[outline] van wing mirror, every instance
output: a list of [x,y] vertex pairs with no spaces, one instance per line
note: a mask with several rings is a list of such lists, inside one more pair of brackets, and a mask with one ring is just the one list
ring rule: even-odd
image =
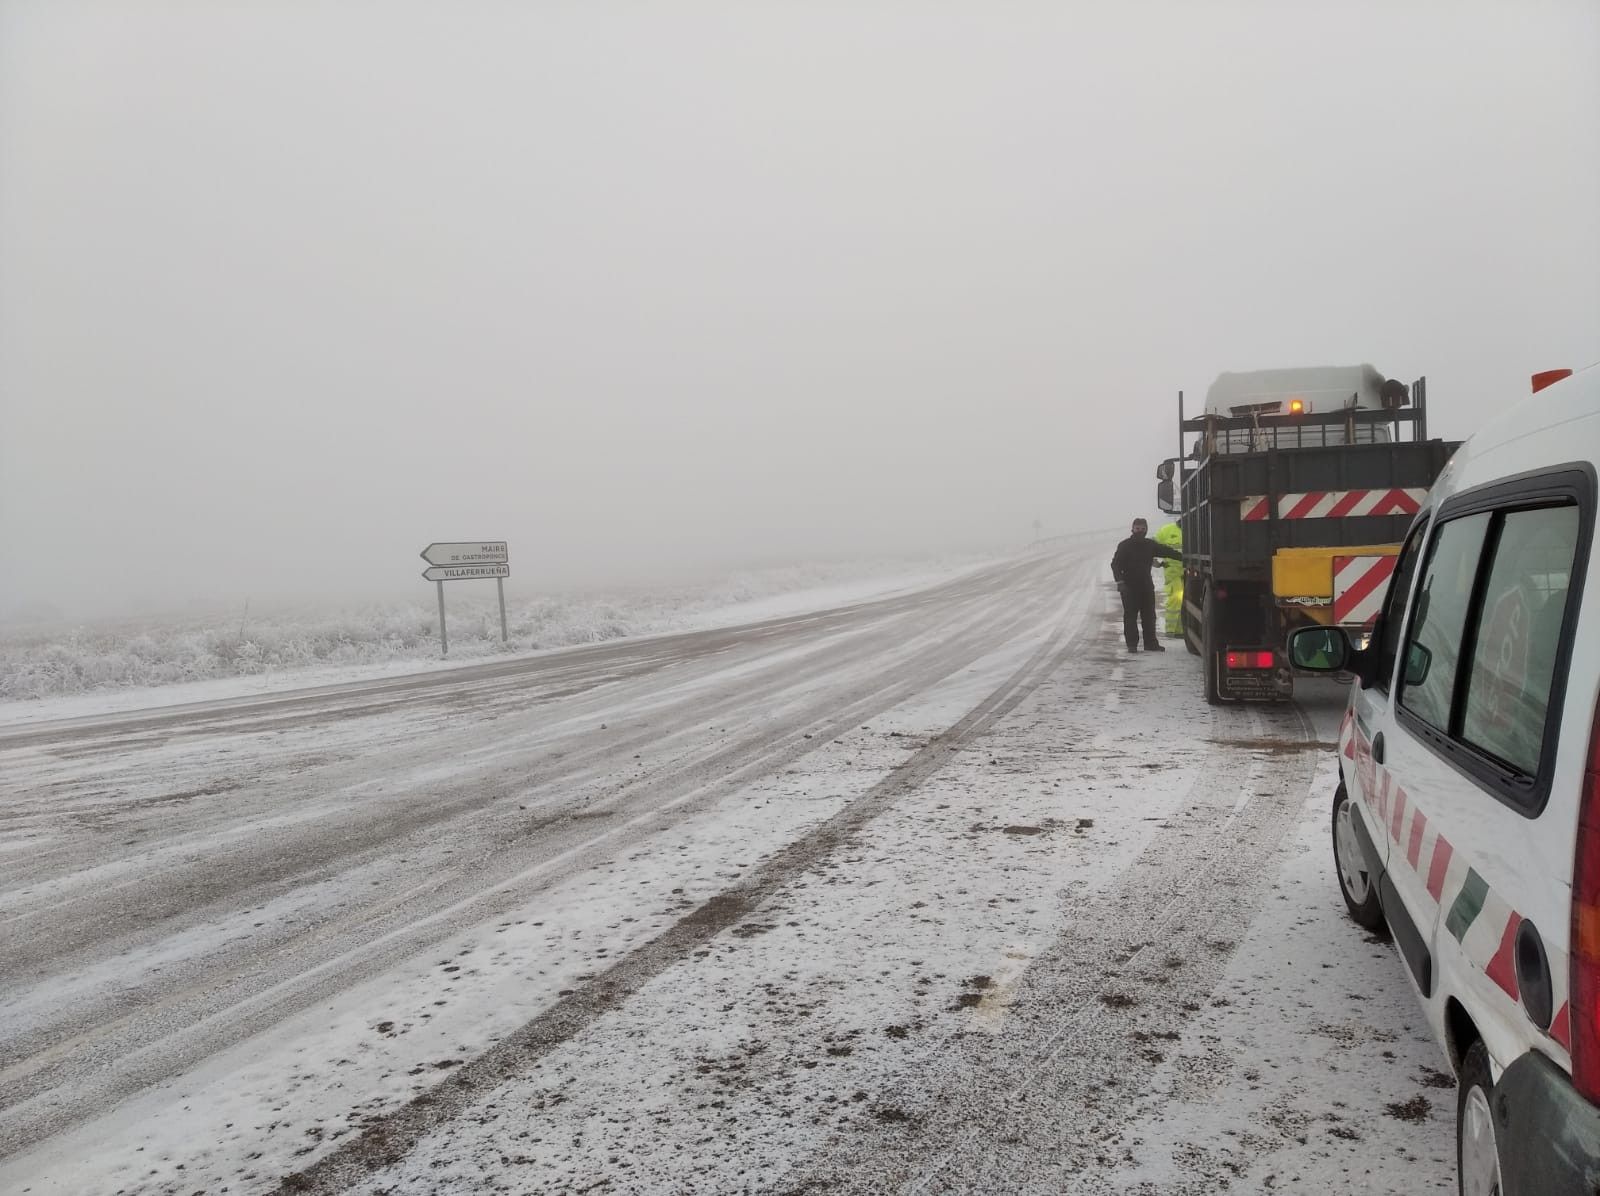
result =
[[1407,687],[1422,685],[1426,680],[1431,667],[1431,651],[1420,644],[1412,643],[1407,648],[1403,681]]
[[1351,669],[1355,653],[1346,634],[1340,627],[1303,627],[1291,633],[1288,643],[1288,656],[1293,667],[1304,671],[1330,673],[1337,673]]

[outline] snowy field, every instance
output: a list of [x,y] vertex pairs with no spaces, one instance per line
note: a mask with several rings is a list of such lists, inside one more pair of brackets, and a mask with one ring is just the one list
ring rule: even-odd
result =
[[361,606],[345,610],[214,611],[203,614],[22,627],[0,625],[0,725],[93,715],[160,704],[188,703],[402,675],[424,669],[629,637],[728,625],[837,606],[925,586],[979,566],[994,558],[965,556],[817,563],[739,572],[703,585],[520,599],[508,592],[508,643],[500,640],[498,607],[488,582],[452,586],[447,594],[450,659],[440,661],[437,613],[430,589],[426,601]]
[[1392,951],[1344,917],[1326,845],[1342,689],[1312,686],[1296,708],[1207,708],[1187,654],[1125,655],[1100,553],[1011,563],[847,611],[547,654],[492,673],[473,667],[407,684],[90,726],[0,732],[0,765],[17,784],[0,807],[7,857],[0,912],[14,931],[0,952],[0,1190],[30,1196],[239,1194],[976,1192],[1132,1194],[1451,1192],[1453,1089]]

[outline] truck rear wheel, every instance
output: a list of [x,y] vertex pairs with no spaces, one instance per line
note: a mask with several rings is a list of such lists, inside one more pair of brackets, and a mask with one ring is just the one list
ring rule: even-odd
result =
[[1205,694],[1208,704],[1220,705],[1225,703],[1220,686],[1220,670],[1217,622],[1220,616],[1217,601],[1212,590],[1208,587],[1203,598],[1201,636],[1201,656],[1203,661]]

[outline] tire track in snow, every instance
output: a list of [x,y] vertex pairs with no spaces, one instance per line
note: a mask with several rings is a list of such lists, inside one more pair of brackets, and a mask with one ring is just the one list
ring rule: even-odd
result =
[[[458,670],[426,675],[426,703],[408,698],[403,713],[434,714],[431,725],[389,727],[382,772],[386,777],[437,763],[442,748],[433,733],[448,734],[447,748],[457,757],[464,751],[462,717],[470,712],[483,721],[549,707],[562,697],[560,721],[541,727],[516,726],[501,755],[519,754],[524,766],[530,749],[562,747],[536,762],[539,781],[561,781],[605,758],[661,745],[675,736],[702,731],[707,721],[770,699],[786,687],[829,676],[875,649],[870,638],[899,635],[902,649],[940,632],[953,640],[982,614],[972,602],[992,604],[1003,594],[1037,600],[1036,590],[1050,563],[1035,560],[971,576],[912,598],[847,608],[844,614],[675,637],[666,644],[646,640],[606,646],[604,659],[586,666],[571,666],[561,654],[561,678],[555,691],[538,689],[539,675],[522,675],[530,664],[550,665],[551,658],[472,668],[522,669],[484,691],[485,682],[468,677],[447,688],[437,678],[457,678]],[[375,775],[368,742],[358,737],[352,752],[297,786],[240,785],[236,775],[203,777],[196,790],[225,785],[230,791],[226,802],[177,803],[162,811],[160,843],[111,843],[88,837],[97,867],[88,895],[101,901],[115,879],[103,870],[130,863],[147,868],[156,852],[179,855],[186,846],[208,846],[206,836],[262,810],[279,811],[316,791],[359,787]],[[87,845],[81,836],[55,853],[32,851],[24,866],[8,869],[0,895],[0,910],[14,909],[18,891],[54,875]],[[716,685],[728,666],[723,656],[741,651],[768,674],[693,707],[670,708],[685,684]],[[0,806],[0,822],[13,832],[25,829],[18,818],[45,818],[58,827],[62,815],[77,812],[58,790],[65,782],[49,782],[50,769],[36,767],[48,795],[31,803],[25,800]],[[624,650],[662,658],[684,670],[709,670],[665,687],[651,673],[636,678],[618,657]],[[107,783],[123,783],[130,752],[153,745],[117,738],[114,724],[70,731],[71,736],[109,734],[119,770],[106,775]],[[371,828],[329,824],[285,856],[292,860],[313,858],[325,839]],[[572,743],[574,729],[586,715],[597,723],[622,716],[638,726]],[[319,711],[323,725],[360,720],[374,711],[340,706]],[[298,716],[292,724],[229,729],[242,738],[309,725],[313,720]],[[257,740],[263,768],[282,771],[281,751],[272,741]],[[90,807],[99,817],[119,817],[138,804],[97,800]],[[769,664],[790,641],[807,651],[807,659]],[[432,786],[429,811],[445,809],[455,795]],[[53,891],[38,907],[58,912],[63,894]],[[678,721],[646,726],[640,716],[664,713]],[[590,685],[574,685],[567,676],[590,668]],[[582,649],[574,652],[586,661],[600,650]],[[462,699],[475,696],[473,710],[461,709]],[[229,763],[230,775],[252,761]],[[487,770],[483,776],[451,780],[492,781]],[[357,736],[366,736],[368,724],[358,722]],[[296,700],[275,697],[272,701],[295,705]],[[10,767],[22,769],[26,755]]]
[[[518,756],[521,768],[509,774],[463,767],[443,785],[429,783],[426,805],[395,816],[392,797],[380,815],[358,797],[346,806],[315,809],[316,819],[304,825],[280,827],[269,867],[213,868],[203,877],[184,876],[183,907],[197,912],[247,886],[301,884],[321,876],[325,864],[346,864],[357,849],[381,848],[418,832],[442,834],[453,819],[472,816],[510,796],[524,796],[537,785],[569,784],[597,765],[651,746],[657,749],[702,732],[706,723],[755,704],[774,703],[783,692],[828,677],[864,651],[853,639],[826,641],[799,665],[780,665],[742,687],[665,713],[672,720],[663,725],[638,721],[640,712],[661,713],[638,698],[621,706],[639,726],[606,736],[585,735],[570,743],[582,713],[563,712],[562,727],[552,734],[519,735],[504,746],[503,754]],[[191,871],[193,849],[215,846],[207,841],[217,826],[238,826],[254,811],[238,809],[241,801],[250,799],[258,810],[292,809],[306,792],[331,787],[358,787],[377,773],[369,756],[361,755],[319,772],[303,785],[260,785],[254,795],[230,794],[230,801],[196,812],[197,824],[164,817],[160,845],[144,843],[120,859],[140,868],[125,882],[105,874],[104,848],[95,850],[96,869],[68,876],[81,892],[61,892],[63,881],[32,895],[33,905],[0,917],[0,925],[21,936],[24,927],[10,924],[40,914],[59,919],[72,899],[103,906],[109,892],[124,889],[119,905],[84,924],[102,942],[120,925],[148,926],[156,909],[167,917],[171,884],[165,873]],[[895,628],[908,651],[946,639],[952,642],[982,623],[987,614],[964,607],[935,610],[922,627]],[[436,740],[415,735],[385,751],[380,775],[405,777],[408,770],[437,763],[442,749]],[[48,958],[59,963],[76,944],[59,930],[49,935]],[[521,713],[546,701],[540,693],[530,697],[507,691],[509,713]],[[12,890],[29,882],[15,879],[0,898],[0,910],[18,904]],[[28,972],[33,960],[6,959],[10,972]],[[526,753],[547,747],[562,749],[530,762]],[[174,866],[163,871],[151,867],[164,855]],[[905,672],[904,667],[879,677],[884,682]],[[446,711],[447,733],[457,716]],[[877,622],[855,634],[870,636]],[[716,684],[716,672],[703,680]]]
[[[278,928],[279,940],[250,940],[167,969],[146,988],[117,989],[106,1008],[72,1014],[85,1029],[64,1039],[42,1024],[9,1039],[0,1107],[0,1154],[14,1153],[215,1052],[526,898],[535,891],[649,835],[669,817],[686,817],[751,777],[770,772],[956,670],[1042,620],[1061,600],[1053,588],[1066,562],[1040,560],[968,581],[957,602],[941,590],[889,625],[895,637],[875,649],[904,658],[843,688],[823,686],[832,673],[862,658],[861,644],[832,644],[799,669],[778,668],[756,686],[740,683],[713,700],[680,701],[669,725],[642,728],[631,738],[589,737],[537,782],[560,790],[549,801],[573,811],[597,795],[569,795],[563,786],[606,782],[592,770],[629,747],[681,739],[686,754],[665,770],[624,785],[611,799],[612,829],[596,836],[594,823],[545,818],[539,836],[524,837],[493,855],[472,850],[470,864],[421,866],[363,898],[363,905],[310,927]],[[220,858],[206,862],[224,889],[167,917],[162,935],[253,904],[279,890],[336,874],[374,856],[371,842],[326,825],[314,828],[332,854],[326,864],[311,869],[281,842],[271,846],[269,861],[290,871],[263,887],[260,876]],[[460,843],[473,818],[523,791],[529,780],[521,774],[511,779],[467,777],[446,790],[431,787],[425,826],[395,827],[392,811],[381,811],[383,849],[413,855],[404,834]],[[779,706],[756,733],[731,745],[696,742],[708,719],[766,702]],[[112,911],[136,925],[150,916],[124,894]],[[92,916],[88,928],[101,935],[116,925]],[[100,940],[102,954],[128,942],[115,937]],[[341,770],[347,777],[372,764],[356,761]],[[554,857],[561,867],[538,872],[538,863]],[[1030,585],[1020,592],[1004,584],[1021,577]],[[140,882],[160,888],[168,883],[157,874]]]
[[[1304,742],[1308,751],[1258,753],[1242,777],[1210,751],[1193,786],[1136,860],[1109,889],[1087,898],[1063,933],[1031,962],[1011,996],[1004,1035],[959,1034],[904,1075],[901,1088],[906,1119],[888,1125],[864,1121],[838,1133],[812,1159],[791,1171],[774,1191],[1060,1192],[1070,1176],[1072,1192],[1115,1192],[1115,1180],[1103,1182],[1129,1147],[1122,1132],[1164,1052],[1188,1020],[1211,995],[1267,891],[1283,839],[1298,823],[1304,793],[1314,774],[1312,724],[1298,708],[1249,707],[1228,711],[1207,708],[1212,727],[1246,716],[1252,738]],[[1122,704],[1123,714],[1142,719],[1137,693]],[[1238,807],[1237,790],[1270,791]]]
[[[646,838],[650,832],[702,810],[720,797],[811,752],[819,744],[921,691],[940,673],[957,670],[977,648],[965,646],[955,655],[920,657],[915,639],[901,643],[920,664],[883,673],[865,697],[840,708],[837,693],[813,700],[801,714],[778,720],[779,726],[756,741],[739,742],[642,780],[632,802],[620,801],[607,810],[584,809],[584,823],[553,828],[561,833],[537,841],[537,863],[512,856],[476,861],[469,877],[430,871],[414,885],[275,944],[256,944],[242,953],[239,968],[220,972],[211,958],[200,975],[127,1013],[16,1061],[0,1060],[0,1095],[5,1096],[6,1121],[16,1122],[29,1098],[58,1094],[62,1065],[88,1048],[127,1057],[147,1052],[152,1043],[126,1040],[155,1014],[180,1027],[160,1038],[158,1058],[126,1062],[120,1074],[103,1076],[91,1099],[97,1104],[155,1082],[252,1031],[266,1027],[450,936],[462,925],[490,921],[527,899],[529,887],[546,887]],[[927,636],[963,633],[982,624],[1002,640],[1035,621],[1031,606],[1010,621],[994,622],[985,610],[939,623]],[[464,812],[445,802],[422,827],[433,837],[450,837],[449,820],[470,815],[511,794],[499,787],[472,798]],[[538,831],[571,819],[571,811],[539,820]],[[289,980],[259,988],[261,975],[289,975]],[[26,1130],[7,1124],[5,1141],[25,1139]],[[8,1044],[7,1056],[30,1050],[27,1039]],[[589,818],[608,818],[615,825],[597,834]],[[145,914],[134,904],[124,915],[135,922]],[[230,1023],[225,1032],[212,1022],[222,1012]],[[728,704],[749,704],[755,697],[743,693]],[[820,676],[839,664],[834,660],[815,670]],[[701,706],[694,718],[703,723],[709,711]],[[138,994],[124,989],[121,1004]],[[342,850],[336,838],[329,850]]]
[[[98,823],[124,816],[135,803],[109,801],[94,792],[74,804],[71,792],[84,789],[82,766],[71,783],[49,779],[62,769],[47,757],[100,757],[107,785],[124,783],[129,761],[169,743],[192,758],[205,749],[195,740],[231,737],[230,743],[259,747],[268,779],[282,770],[281,750],[264,736],[350,723],[351,748],[332,768],[320,767],[302,789],[357,785],[373,776],[369,720],[381,716],[422,720],[404,740],[392,730],[384,759],[386,774],[436,763],[441,749],[433,733],[447,733],[450,747],[459,753],[465,716],[488,720],[561,704],[562,717],[547,736],[518,727],[510,749],[524,752],[570,733],[578,711],[615,715],[624,704],[616,695],[633,695],[632,712],[656,708],[640,698],[665,688],[654,676],[668,666],[679,672],[710,669],[713,681],[730,653],[766,663],[790,642],[831,661],[819,670],[805,663],[793,671],[797,679],[825,673],[852,658],[843,641],[892,630],[904,635],[922,622],[954,619],[974,600],[989,600],[1016,581],[1038,582],[1039,560],[974,574],[916,595],[770,623],[564,651],[556,656],[490,664],[339,689],[406,686],[416,690],[392,701],[357,705],[292,695],[237,700],[247,704],[287,708],[294,716],[276,721],[230,722],[207,707],[195,715],[190,706],[148,717],[171,729],[162,737],[127,737],[118,718],[83,726],[73,723],[26,729],[10,739],[0,730],[0,754],[44,736],[87,741],[78,747],[36,748],[6,765],[17,776],[31,763],[34,795],[0,805],[0,828],[17,835],[43,826],[57,837],[51,847],[38,844],[6,870],[0,909],[13,908],[18,890],[58,875],[89,847],[101,870],[132,862],[147,868],[154,848],[173,854],[189,840],[199,843],[214,827],[236,824],[244,802],[280,810],[300,795],[291,787],[239,786],[237,774],[251,760],[230,761],[228,775],[193,777],[196,793],[221,786],[231,791],[226,802],[173,803],[162,813],[160,846],[82,832],[61,838],[62,814],[93,818]],[[613,738],[592,747],[585,759],[651,744],[664,734],[658,726],[630,739]],[[90,887],[93,898],[104,899],[106,882],[97,875]],[[315,854],[315,840],[287,856],[297,859]],[[54,910],[61,903],[54,894],[40,906]],[[648,668],[633,669],[633,657],[642,655]],[[347,837],[351,827],[332,827],[331,834]]]
[[938,773],[966,741],[980,735],[1019,705],[1070,656],[1079,652],[1090,629],[1095,593],[1083,586],[1049,638],[1009,677],[957,723],[928,742],[861,797],[757,866],[746,879],[708,900],[656,938],[629,953],[479,1057],[455,1070],[450,1079],[417,1097],[391,1115],[383,1117],[303,1171],[285,1177],[276,1190],[282,1196],[300,1193],[339,1192],[381,1167],[395,1164],[422,1138],[571,1038],[737,922],[825,857],[837,851],[894,802]]

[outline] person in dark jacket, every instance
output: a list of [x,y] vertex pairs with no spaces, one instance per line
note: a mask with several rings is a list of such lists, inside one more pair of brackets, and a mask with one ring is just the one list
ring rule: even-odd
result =
[[1138,650],[1141,623],[1145,651],[1165,651],[1156,636],[1155,593],[1151,571],[1156,557],[1181,561],[1182,555],[1179,550],[1149,539],[1146,519],[1137,518],[1132,522],[1131,535],[1118,544],[1111,562],[1111,568],[1121,596],[1124,614],[1124,634],[1129,652]]

